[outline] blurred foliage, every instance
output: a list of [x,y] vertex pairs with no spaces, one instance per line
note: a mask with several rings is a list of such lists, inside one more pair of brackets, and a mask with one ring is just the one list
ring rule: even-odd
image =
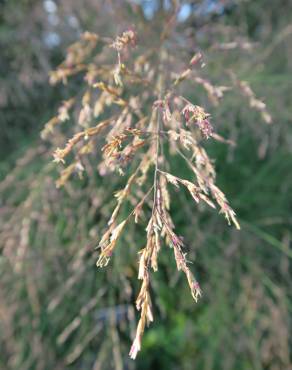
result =
[[[219,183],[239,216],[242,228],[240,233],[226,227],[224,220],[191,204],[185,194],[178,194],[171,213],[180,231],[191,246],[189,257],[196,265],[204,295],[196,306],[189,295],[184,279],[177,273],[167,252],[161,256],[161,268],[153,278],[155,324],[145,334],[142,351],[135,363],[128,359],[128,350],[136,319],[133,304],[138,288],[135,284],[137,252],[144,230],[129,228],[108,269],[97,271],[95,265],[97,254],[93,248],[114,203],[112,193],[123,184],[123,179],[101,178],[96,172],[82,180],[74,179],[62,189],[56,189],[57,167],[52,163],[50,150],[38,139],[40,127],[54,114],[60,100],[69,97],[69,91],[47,85],[47,74],[63,57],[65,48],[85,29],[115,35],[126,26],[140,22],[146,27],[157,27],[164,17],[163,1],[156,4],[153,18],[135,2],[117,1],[112,8],[107,8],[107,2],[90,0],[66,2],[10,1],[0,2],[0,43],[1,47],[0,116],[1,133],[0,140],[0,222],[0,347],[0,368],[5,370],[90,369],[224,369],[291,370],[291,290],[292,159],[291,102],[292,94],[292,32],[291,28],[292,6],[288,0],[269,2],[262,0],[188,2],[192,11],[186,19],[178,24],[178,30],[188,31],[190,48],[195,33],[200,35],[196,39],[207,58],[206,75],[220,83],[225,81],[221,66],[230,66],[241,79],[248,81],[259,96],[263,96],[273,117],[274,125],[266,126],[256,113],[251,112],[245,98],[238,94],[230,94],[221,106],[210,109],[218,131],[236,141],[235,148],[216,143],[208,143],[208,152],[216,159]],[[218,50],[209,46],[235,40],[242,45],[255,43],[251,49]],[[206,94],[199,89],[191,95],[208,106]],[[172,164],[182,176],[185,171],[178,161]],[[211,11],[210,3],[221,6]],[[72,89],[76,92],[80,88],[77,83]],[[51,9],[57,4],[56,14]]]

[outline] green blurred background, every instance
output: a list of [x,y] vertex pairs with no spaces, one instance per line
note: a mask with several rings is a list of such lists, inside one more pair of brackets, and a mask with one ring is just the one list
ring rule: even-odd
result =
[[[292,4],[289,0],[221,0],[182,1],[177,31],[186,32],[206,54],[209,80],[226,83],[222,69],[228,67],[249,83],[257,95],[263,98],[273,118],[273,125],[265,125],[258,113],[251,110],[245,98],[238,93],[228,94],[219,108],[209,107],[218,132],[236,141],[235,148],[211,142],[207,145],[208,154],[217,161],[218,183],[238,215],[242,228],[240,232],[226,226],[224,219],[191,204],[184,192],[175,196],[171,211],[178,229],[191,247],[189,255],[203,290],[203,297],[197,305],[193,303],[184,279],[176,270],[169,251],[162,254],[160,268],[153,278],[154,323],[145,333],[142,350],[135,363],[127,357],[136,321],[134,303],[138,288],[136,277],[137,252],[143,242],[143,228],[130,228],[107,270],[97,270],[95,264],[97,254],[93,248],[114,203],[112,193],[122,185],[107,178],[102,179],[95,173],[81,181],[75,178],[63,189],[56,189],[57,170],[51,156],[52,148],[40,140],[39,133],[45,122],[55,114],[60,102],[80,87],[76,84],[67,88],[48,85],[48,72],[63,60],[67,46],[76,40],[84,30],[96,31],[113,37],[126,27],[142,21],[147,27],[164,22],[164,16],[171,8],[171,1],[31,0],[1,0],[0,5],[0,193],[0,368],[4,370],[127,369],[287,370],[292,369],[291,302],[292,151],[291,106],[292,96]],[[218,51],[214,45],[235,41],[240,46],[232,50]],[[193,97],[208,107],[208,101],[203,91],[194,91]],[[183,175],[179,160],[173,162],[173,168]]]

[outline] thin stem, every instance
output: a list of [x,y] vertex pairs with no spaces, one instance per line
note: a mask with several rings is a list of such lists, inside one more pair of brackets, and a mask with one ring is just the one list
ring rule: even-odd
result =
[[158,166],[159,154],[159,142],[160,142],[159,138],[160,124],[160,116],[158,112],[157,113],[156,135],[156,154],[155,161],[154,180],[154,200],[153,204],[152,215],[153,215],[157,200],[157,175],[159,170]]
[[190,168],[193,169],[194,166],[190,159],[186,157],[183,153],[179,148],[175,148],[178,153],[187,163]]

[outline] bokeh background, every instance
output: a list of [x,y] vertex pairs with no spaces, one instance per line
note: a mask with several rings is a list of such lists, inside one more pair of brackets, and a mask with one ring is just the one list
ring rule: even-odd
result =
[[[184,193],[175,197],[172,212],[178,229],[192,247],[188,252],[203,290],[203,297],[198,304],[194,304],[183,277],[178,273],[169,253],[162,254],[160,268],[153,279],[154,323],[145,333],[142,350],[135,362],[127,357],[136,322],[134,303],[138,287],[136,279],[137,251],[143,242],[143,229],[129,229],[109,268],[97,271],[95,243],[114,204],[113,192],[119,188],[118,179],[113,185],[112,178],[102,178],[94,172],[82,181],[75,177],[62,189],[56,189],[57,167],[52,161],[52,148],[40,139],[40,131],[46,121],[54,115],[61,101],[80,88],[78,84],[67,86],[49,86],[47,74],[63,60],[66,48],[86,30],[113,37],[126,28],[138,23],[151,28],[159,27],[172,7],[172,1],[34,0],[1,0],[0,8],[0,240],[0,368],[4,370],[77,370],[144,369],[285,370],[292,369],[291,351],[291,302],[292,150],[292,4],[290,0],[213,0],[182,1],[177,20],[177,34],[187,35],[189,44],[202,49],[207,59],[206,72],[211,80],[226,83],[223,68],[229,67],[243,80],[247,81],[259,97],[263,98],[274,121],[268,126],[240,93],[227,94],[220,107],[209,107],[218,132],[237,142],[235,147],[209,142],[206,149],[216,161],[218,181],[238,215],[243,230],[237,232],[215,214],[196,209]],[[208,106],[208,101],[203,91],[197,90],[193,98]],[[172,165],[181,167],[179,160]]]

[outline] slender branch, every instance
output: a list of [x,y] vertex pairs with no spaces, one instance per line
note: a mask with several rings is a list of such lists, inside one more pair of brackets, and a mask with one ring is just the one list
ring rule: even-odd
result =
[[155,161],[154,180],[154,185],[153,183],[154,191],[154,199],[152,211],[152,216],[153,216],[157,201],[157,176],[159,169],[158,165],[159,157],[159,145],[160,139],[159,141],[160,122],[160,116],[158,112],[157,112],[156,131],[156,146]]

